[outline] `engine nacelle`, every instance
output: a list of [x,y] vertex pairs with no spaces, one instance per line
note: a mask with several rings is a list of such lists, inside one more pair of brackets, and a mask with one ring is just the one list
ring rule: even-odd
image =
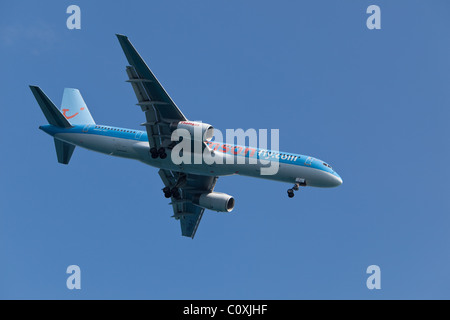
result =
[[215,211],[222,212],[230,212],[233,210],[235,201],[233,197],[224,193],[214,192],[204,193],[195,198],[193,202],[201,207]]
[[187,130],[190,134],[191,136],[191,140],[204,141],[209,141],[213,138],[214,132],[214,128],[210,125],[205,123],[192,121],[181,121],[176,124],[176,129],[183,129]]

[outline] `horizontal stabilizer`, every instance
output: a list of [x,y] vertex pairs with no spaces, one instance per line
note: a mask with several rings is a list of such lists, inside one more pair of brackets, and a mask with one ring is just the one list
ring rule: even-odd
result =
[[68,164],[74,151],[75,147],[76,146],[62,141],[55,138],[54,140],[57,156],[58,162],[62,164]]
[[45,116],[49,124],[59,127],[64,128],[68,128],[73,127],[49,98],[45,94],[39,87],[35,86],[30,86],[30,88],[41,109]]

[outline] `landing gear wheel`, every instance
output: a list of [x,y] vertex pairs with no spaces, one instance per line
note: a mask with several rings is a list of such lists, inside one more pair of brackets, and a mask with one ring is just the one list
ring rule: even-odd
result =
[[300,186],[306,186],[306,180],[304,179],[297,178],[295,181],[295,185],[290,189],[287,190],[288,196],[290,198],[294,197],[294,191],[298,191]]
[[171,191],[172,196],[176,199],[180,198],[180,194],[178,188],[172,188]]
[[288,189],[287,194],[288,192],[288,197],[290,198],[294,197],[294,190],[292,189]]
[[159,155],[157,149],[154,147],[153,146],[150,150],[151,157],[154,159],[156,159]]
[[158,158],[159,154],[158,156],[158,153],[151,153],[151,157],[154,159]]
[[[164,147],[160,147],[157,151],[157,157],[158,155],[161,159],[165,159],[167,156],[166,151],[165,153],[165,149]],[[155,150],[157,149],[155,148],[154,148]]]
[[170,198],[172,195],[172,193],[170,187],[167,186],[162,189],[162,190],[164,194],[164,195],[166,198]]

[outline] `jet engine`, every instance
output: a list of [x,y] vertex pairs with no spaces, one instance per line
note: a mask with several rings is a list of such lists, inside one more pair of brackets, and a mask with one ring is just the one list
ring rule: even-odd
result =
[[216,192],[205,193],[201,194],[192,200],[194,203],[204,208],[219,212],[230,212],[233,210],[235,201],[233,197],[224,193]]
[[183,129],[187,130],[190,134],[191,136],[191,140],[209,141],[213,138],[214,132],[214,128],[210,125],[205,123],[192,121],[181,121],[177,123],[176,124],[176,129]]

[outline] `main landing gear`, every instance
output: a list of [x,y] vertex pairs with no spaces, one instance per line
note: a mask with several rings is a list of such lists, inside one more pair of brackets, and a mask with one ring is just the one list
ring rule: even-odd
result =
[[294,191],[298,191],[299,190],[299,186],[306,186],[306,181],[303,179],[296,179],[296,181],[295,185],[291,188],[287,190],[288,196],[289,198],[293,198],[294,196]]
[[167,153],[165,152],[165,148],[163,147],[161,147],[158,149],[154,147],[153,146],[150,150],[151,157],[154,159],[158,158],[159,156],[161,159],[165,159],[167,157]]
[[176,187],[172,188],[168,187],[166,187],[162,189],[166,198],[169,198],[173,196],[175,199],[179,199],[180,197],[180,193],[178,188]]
[[167,198],[173,197],[176,201],[177,200],[181,199],[180,188],[182,188],[184,184],[185,185],[187,177],[185,173],[180,173],[178,178],[176,182],[170,186],[167,186],[162,189],[165,196]]

